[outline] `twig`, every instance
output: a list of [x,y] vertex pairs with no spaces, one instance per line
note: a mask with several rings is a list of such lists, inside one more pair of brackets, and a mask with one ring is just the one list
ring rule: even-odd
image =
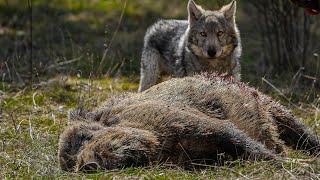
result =
[[61,133],[62,127],[62,120],[60,117],[59,124],[57,134],[57,143],[59,141]]
[[81,80],[82,76],[82,72],[80,69],[79,72],[77,75],[78,79],[79,77],[79,82],[78,97],[78,104],[82,104],[82,98],[81,100],[82,90],[82,78]]
[[20,83],[24,86],[25,84],[20,75],[17,70],[16,72],[15,70],[15,73]]
[[5,88],[4,80],[5,80],[6,73],[3,73],[2,80],[2,90],[5,94],[6,89]]
[[29,134],[31,139],[35,139],[34,138],[32,134],[32,129],[31,118],[32,114],[30,114],[29,119]]
[[118,31],[123,18],[124,13],[127,5],[127,1],[129,0],[126,0],[123,7],[122,12],[119,19],[118,24],[115,31],[114,32],[112,37],[104,52],[103,56],[100,62],[98,69],[98,73],[102,74],[102,70],[104,63],[104,62],[108,53]]
[[315,109],[315,114],[314,121],[316,125],[317,123],[318,117],[319,113],[318,115],[319,111],[319,108],[313,105],[313,106]]
[[306,75],[301,75],[304,77],[308,79],[314,80],[316,81],[319,80],[315,77],[310,76]]
[[6,60],[5,63],[9,77],[10,80],[14,80],[12,78],[10,69]]
[[316,53],[314,53],[314,58],[317,63],[316,74],[315,72],[315,77],[318,77],[318,74],[320,65],[319,60],[320,62],[319,55]]
[[10,113],[10,117],[13,123],[14,128],[15,132],[15,136],[17,137],[18,136],[18,132],[17,125],[12,113]]
[[178,143],[179,145],[187,156],[190,161],[192,162],[191,158],[190,157],[187,153],[183,147],[180,143]]
[[37,105],[35,101],[35,97],[37,93],[37,91],[34,93],[33,94],[32,99],[34,107],[37,108]]
[[21,94],[25,92],[27,89],[27,87],[26,87],[23,89],[18,91],[13,97],[13,98],[17,98],[17,97],[21,96]]
[[275,90],[283,97],[292,105],[302,111],[306,111],[304,110],[300,107],[296,105],[287,97],[277,88],[270,82],[263,77],[262,76],[262,81],[264,81],[265,82]]
[[313,157],[308,159],[304,159],[290,158],[286,158],[278,159],[286,163],[293,163],[301,165],[305,167],[309,167],[310,165],[308,164],[312,163],[316,162],[316,161],[318,158],[319,154],[318,154]]
[[32,8],[32,0],[28,0],[28,4],[29,16],[29,21],[30,25],[29,23],[30,38],[29,42],[30,54],[29,60],[30,66],[30,72],[31,76],[30,77],[31,87],[32,89],[33,77],[33,37],[32,32],[33,34],[33,30],[32,23],[33,25],[32,13],[33,9]]
[[55,64],[50,65],[47,69],[50,69],[55,68],[61,66],[62,66],[76,62],[80,60],[82,60],[80,59],[84,56],[80,56],[80,57],[73,59],[65,61]]
[[109,88],[111,92],[111,94],[115,93],[113,91],[113,87],[111,83],[109,86]]
[[296,83],[293,82],[298,82],[301,76],[301,75],[305,68],[304,67],[300,67],[299,69],[293,77],[291,83],[290,87],[292,88],[290,88],[291,90],[295,87],[294,86]]
[[217,166],[204,164],[196,163],[191,162],[191,165],[202,167],[210,168],[214,168]]
[[282,168],[289,174],[292,178],[297,179],[293,174],[284,167],[283,163],[281,163]]

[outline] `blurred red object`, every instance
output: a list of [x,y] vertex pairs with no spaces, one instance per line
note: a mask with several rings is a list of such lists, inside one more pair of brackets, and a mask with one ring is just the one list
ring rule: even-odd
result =
[[305,12],[308,14],[312,15],[316,15],[320,14],[320,0],[290,0],[290,2],[297,6],[302,7],[303,7]]
[[304,11],[308,14],[312,15],[316,15],[320,14],[320,11],[319,11],[312,9],[304,8]]

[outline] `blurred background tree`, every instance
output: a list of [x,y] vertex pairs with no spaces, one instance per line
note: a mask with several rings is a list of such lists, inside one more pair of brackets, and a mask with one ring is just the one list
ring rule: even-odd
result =
[[[128,0],[125,6],[126,0],[53,0],[49,1],[43,0],[0,0],[0,75],[3,81],[15,83],[36,83],[59,74],[64,74],[73,76],[79,74],[83,77],[99,77],[103,75],[114,76],[119,75],[135,77],[137,82],[139,78],[139,65],[144,33],[149,26],[158,19],[187,19],[187,0]],[[320,59],[316,56],[320,51],[320,16],[310,16],[305,14],[301,8],[294,7],[288,0],[258,0],[252,1],[238,0],[237,22],[241,33],[243,46],[242,67],[243,80],[261,88],[268,90],[261,78],[267,79],[278,87],[292,91],[297,88],[301,89],[319,86],[320,73],[319,68]],[[222,0],[196,0],[197,3],[208,9],[217,9],[230,1]],[[102,61],[106,46],[108,49],[104,61]],[[32,2],[32,8],[28,7],[28,2]],[[97,71],[101,65],[101,71]]]
[[278,76],[285,75],[289,78],[294,76],[298,72],[303,70],[306,73],[310,75],[316,75],[319,69],[316,69],[318,62],[315,58],[316,54],[319,49],[319,31],[320,29],[319,18],[313,17],[303,12],[301,8],[292,7],[287,0],[271,0],[267,1],[261,0],[256,0],[254,1],[250,1],[244,8],[248,15],[253,18],[250,20],[254,23],[252,29],[256,30],[255,37],[256,41],[260,43],[258,47],[260,56],[257,63],[257,70],[263,74],[266,74],[273,78]]

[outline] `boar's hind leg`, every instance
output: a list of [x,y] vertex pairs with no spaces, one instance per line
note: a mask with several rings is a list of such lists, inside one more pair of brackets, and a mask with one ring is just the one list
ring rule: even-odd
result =
[[278,125],[278,129],[280,134],[280,139],[285,140],[285,144],[293,148],[294,149],[301,150],[305,150],[311,153],[312,154],[319,152],[320,148],[320,144],[316,136],[314,135],[309,131],[304,123],[300,121],[296,118],[289,112],[284,110],[277,107],[278,108],[273,108],[277,110],[278,111],[273,114],[275,120]]
[[219,146],[224,149],[222,150],[229,154],[235,159],[241,157],[245,158],[246,159],[272,159],[276,157],[270,150],[266,149],[264,145],[263,145],[259,142],[252,139],[240,130],[238,130],[235,126],[231,124],[227,124],[226,126],[221,129],[223,133],[217,134],[213,137],[218,143],[218,147]]

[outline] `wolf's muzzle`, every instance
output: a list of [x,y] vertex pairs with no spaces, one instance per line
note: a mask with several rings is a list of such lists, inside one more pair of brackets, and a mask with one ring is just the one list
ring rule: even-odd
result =
[[208,49],[207,53],[210,58],[214,58],[217,52],[216,49],[212,48]]

